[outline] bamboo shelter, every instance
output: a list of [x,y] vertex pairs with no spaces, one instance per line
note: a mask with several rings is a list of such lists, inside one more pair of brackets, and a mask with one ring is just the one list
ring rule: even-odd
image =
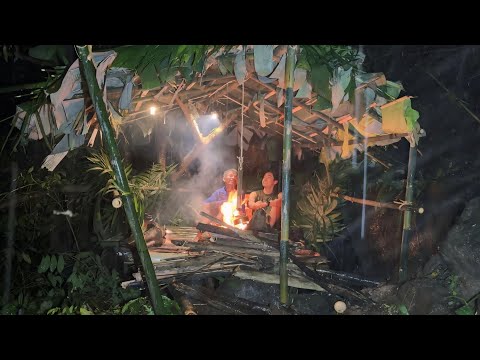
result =
[[[412,181],[414,176],[416,149],[420,137],[425,135],[418,122],[419,114],[413,109],[410,96],[401,94],[404,89],[400,83],[387,80],[383,73],[366,73],[361,71],[362,55],[358,50],[343,46],[300,46],[272,45],[224,46],[183,46],[124,46],[105,52],[91,52],[86,56],[94,65],[95,78],[98,84],[98,91],[92,104],[93,88],[89,87],[91,96],[87,97],[81,82],[81,67],[78,60],[70,66],[57,89],[49,93],[47,101],[32,108],[31,104],[19,104],[13,123],[33,140],[44,140],[52,150],[41,166],[53,171],[71,149],[84,145],[91,146],[100,141],[110,141],[98,110],[98,103],[104,102],[110,125],[118,133],[130,126],[138,126],[144,135],[151,134],[156,120],[165,122],[171,112],[181,112],[186,120],[195,139],[194,145],[183,158],[172,176],[174,181],[182,177],[192,163],[219,134],[229,131],[243,143],[248,143],[253,133],[284,138],[283,169],[283,193],[288,195],[291,149],[307,149],[316,152],[326,167],[336,158],[348,159],[360,152],[385,166],[382,162],[368,153],[368,147],[389,145],[406,138],[411,145],[406,198],[402,204],[382,204],[367,200],[343,196],[347,200],[373,206],[393,207],[404,211],[404,233],[402,237],[401,281],[407,275],[406,262],[412,212],[421,212],[412,203]],[[286,271],[289,217],[288,196],[284,196],[282,208],[282,236],[280,244],[282,302],[286,304]],[[219,124],[205,136],[200,129],[199,119],[215,113]],[[165,163],[165,144],[158,160]],[[243,159],[241,154],[239,161],[240,170]]]

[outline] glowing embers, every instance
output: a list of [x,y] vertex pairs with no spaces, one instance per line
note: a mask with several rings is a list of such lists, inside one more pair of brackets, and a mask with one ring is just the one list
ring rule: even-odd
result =
[[229,193],[228,200],[221,205],[221,212],[223,216],[223,222],[240,229],[246,229],[247,223],[240,213],[237,208],[237,192],[235,191]]

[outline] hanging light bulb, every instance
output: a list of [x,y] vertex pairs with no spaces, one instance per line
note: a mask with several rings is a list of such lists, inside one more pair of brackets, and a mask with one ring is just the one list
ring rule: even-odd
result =
[[151,106],[150,109],[150,113],[151,115],[155,115],[157,108],[155,106]]
[[216,112],[212,112],[210,116],[214,119],[217,120],[218,120],[218,114]]

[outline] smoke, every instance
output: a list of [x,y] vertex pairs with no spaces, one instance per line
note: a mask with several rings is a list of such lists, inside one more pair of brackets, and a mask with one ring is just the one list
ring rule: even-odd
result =
[[[238,167],[236,156],[236,147],[226,145],[227,130],[221,133],[212,142],[204,146],[198,158],[191,163],[187,171],[177,181],[172,184],[172,188],[165,200],[157,208],[156,220],[161,224],[169,225],[178,224],[182,226],[195,226],[197,222],[206,220],[200,214],[203,201],[217,189],[224,185],[222,178],[225,170]],[[174,151],[179,155],[174,162],[180,165],[184,157],[193,147],[196,142],[192,128],[179,113],[170,113],[165,122],[175,121],[175,131],[170,134]]]

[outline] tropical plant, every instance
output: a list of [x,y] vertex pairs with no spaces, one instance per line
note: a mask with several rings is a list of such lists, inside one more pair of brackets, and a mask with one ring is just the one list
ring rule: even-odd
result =
[[100,256],[92,252],[81,252],[79,253],[47,254],[40,258],[36,256],[31,259],[25,252],[23,258],[29,265],[23,273],[23,286],[19,284],[12,292],[12,300],[3,309],[3,313],[21,312],[27,314],[44,314],[48,312],[53,313],[73,314],[77,313],[85,314],[94,310],[104,310],[114,307],[139,296],[140,291],[132,289],[125,290],[120,285],[120,277],[115,270],[111,271],[103,265]]
[[142,81],[142,89],[149,89],[160,86],[165,83],[170,81],[174,81],[178,71],[187,82],[190,82],[195,74],[203,72],[205,60],[212,54],[222,49],[226,50],[225,46],[219,45],[132,45],[128,46],[123,46],[113,49],[117,52],[117,56],[112,65],[118,67],[123,67],[135,70],[139,75]]
[[[36,314],[59,315],[128,314],[154,314],[151,305],[146,298],[140,296],[139,289],[129,288],[125,289],[120,286],[120,278],[117,272],[106,268],[99,255],[92,252],[82,252],[78,253],[48,254],[38,258],[31,259],[27,254],[23,254],[24,261],[29,263],[30,270],[23,273],[25,286],[20,286],[12,291],[11,301],[1,309],[0,314]],[[179,305],[164,295],[162,297],[166,305],[165,315],[179,314]]]
[[333,193],[337,193],[339,189],[333,189],[329,184],[326,178],[321,179],[318,175],[315,175],[314,180],[306,184],[303,189],[303,194],[297,204],[297,215],[294,221],[294,225],[302,229],[305,238],[311,247],[318,248],[319,244],[330,241],[343,230],[342,219],[341,213],[338,210],[341,200],[332,196]]
[[[129,164],[125,166],[125,172],[127,176],[132,194],[133,194],[134,202],[140,224],[143,224],[144,213],[150,211],[153,205],[157,205],[162,199],[162,197],[169,189],[167,178],[169,177],[177,165],[174,164],[164,167],[160,164],[153,164],[151,168],[146,171],[132,176],[132,166]],[[90,167],[87,171],[98,171],[102,174],[106,174],[109,177],[104,187],[98,191],[102,194],[114,193],[120,193],[121,189],[116,182],[116,177],[106,153],[102,150],[99,152],[94,152],[87,159],[95,165]],[[114,212],[111,216],[116,216]]]
[[455,314],[460,315],[475,315],[475,300],[480,297],[480,293],[474,296],[470,299],[468,301],[459,294],[459,277],[456,275],[452,275],[447,278],[448,289],[451,295],[449,297],[458,301],[463,305],[455,310]]

